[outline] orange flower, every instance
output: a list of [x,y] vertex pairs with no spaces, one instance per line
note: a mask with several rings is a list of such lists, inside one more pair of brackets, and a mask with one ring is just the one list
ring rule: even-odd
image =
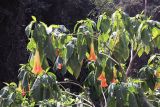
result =
[[57,69],[61,70],[62,68],[62,64],[59,63],[57,67]]
[[98,78],[98,80],[101,80],[99,81],[106,79],[105,76],[106,75],[102,72]]
[[96,61],[97,57],[94,51],[94,45],[95,44],[91,43],[90,50],[90,54],[88,58],[89,61]]
[[103,88],[108,86],[108,84],[107,84],[104,72],[102,72],[100,76],[98,78],[99,81],[101,81],[100,87],[104,87]]
[[111,82],[112,83],[118,83],[118,79],[114,78],[113,78]]
[[40,58],[39,51],[37,49],[34,57],[34,64],[32,72],[37,75],[43,72],[43,70],[41,66]]
[[106,79],[105,79],[101,81],[101,85],[100,86],[104,88],[109,86],[108,85],[106,82]]

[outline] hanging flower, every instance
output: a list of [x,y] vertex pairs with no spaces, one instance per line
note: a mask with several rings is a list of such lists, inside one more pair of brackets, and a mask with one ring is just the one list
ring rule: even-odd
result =
[[106,80],[105,78],[103,81],[102,79],[100,86],[104,88],[109,86],[108,85],[108,83],[107,85]]
[[118,79],[114,78],[113,78],[111,82],[114,83],[118,83],[119,82]]
[[98,78],[99,81],[101,81],[100,87],[104,88],[109,86],[107,85],[109,84],[107,84],[104,72],[102,72]]
[[117,71],[115,67],[114,66],[113,73],[113,78],[111,82],[112,83],[118,83],[117,75]]
[[90,54],[88,58],[89,61],[96,61],[97,57],[94,50],[94,45],[95,44],[91,43],[90,50]]
[[32,72],[37,75],[43,72],[43,70],[41,66],[40,58],[39,51],[37,49],[34,57],[34,64]]

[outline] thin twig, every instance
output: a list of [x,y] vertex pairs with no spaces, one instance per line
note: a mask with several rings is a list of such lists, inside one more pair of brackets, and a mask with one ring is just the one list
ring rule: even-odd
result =
[[83,89],[85,92],[85,90],[80,84],[73,82],[69,81],[66,81],[62,82],[57,82],[60,84],[68,84],[68,83],[76,85]]
[[130,53],[131,57],[130,55],[130,61],[127,69],[126,72],[127,78],[129,76],[130,70],[132,66],[133,58],[133,48],[131,47]]
[[119,65],[121,64],[109,55],[107,55],[107,54],[102,52],[101,54],[102,54],[108,57],[109,58],[118,65]]
[[130,50],[131,54],[130,52],[131,55],[129,64],[127,69],[126,72],[127,78],[129,76],[131,67],[132,67],[133,61],[134,61],[136,57],[138,52],[139,52],[140,48],[138,49],[137,50],[135,54],[133,56],[133,47],[131,47],[131,52]]
[[102,88],[101,87],[102,94],[105,102],[105,106],[103,107],[107,107],[107,101],[104,93]]
[[81,98],[80,96],[73,93],[71,93],[65,90],[66,91],[61,91],[67,93],[71,95],[79,98],[83,100],[89,104],[91,104],[87,106],[91,107],[95,107],[93,103],[92,103],[86,99],[85,98]]

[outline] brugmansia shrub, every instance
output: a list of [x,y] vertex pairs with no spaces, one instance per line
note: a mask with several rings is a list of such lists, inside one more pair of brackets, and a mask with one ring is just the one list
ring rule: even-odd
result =
[[[30,51],[30,56],[27,64],[22,64],[18,76],[19,82],[18,86],[14,83],[6,84],[6,87],[2,88],[0,92],[0,103],[1,107],[5,107],[9,106],[14,107],[31,107],[38,106],[43,107],[66,106],[81,105],[93,107],[95,106],[116,107],[150,107],[154,106],[159,107],[160,103],[159,99],[160,97],[160,54],[157,53],[151,56],[146,65],[137,72],[137,78],[133,78],[129,77],[132,73],[131,67],[136,56],[141,57],[143,53],[149,54],[153,54],[155,49],[160,49],[160,23],[147,18],[141,14],[139,14],[134,17],[130,17],[121,10],[118,10],[110,17],[103,14],[98,17],[97,22],[90,19],[82,20],[78,21],[72,33],[63,25],[51,25],[48,27],[45,23],[38,21],[33,17],[33,22],[32,20],[25,30],[29,40],[27,47],[28,51]],[[82,90],[73,93],[65,84],[71,84],[79,87]],[[69,78],[65,78],[66,73],[72,74],[77,81],[73,81]],[[84,80],[78,83],[78,80],[84,76]],[[129,65],[126,64],[129,58]],[[61,81],[56,81],[59,77]]]

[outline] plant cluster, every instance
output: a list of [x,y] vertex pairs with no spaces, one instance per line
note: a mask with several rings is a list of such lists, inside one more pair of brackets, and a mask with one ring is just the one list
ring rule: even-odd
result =
[[[148,54],[153,53],[156,48],[160,49],[160,23],[156,21],[151,20],[140,13],[134,17],[130,17],[121,10],[118,10],[113,13],[111,17],[106,16],[105,13],[99,16],[96,22],[90,19],[82,20],[78,21],[74,28],[73,34],[63,25],[50,25],[49,27],[44,23],[37,20],[33,15],[33,22],[32,20],[25,30],[29,40],[27,48],[30,52],[30,56],[27,64],[22,64],[18,76],[19,82],[18,87],[15,83],[5,84],[8,85],[0,90],[0,106],[3,107],[31,107],[38,106],[43,107],[66,106],[81,105],[93,107],[95,106],[114,107],[145,107],[160,106],[159,98],[160,96],[159,89],[160,91],[160,54],[157,53],[151,56],[147,65],[140,69],[141,70],[137,73],[138,77],[134,78],[129,77],[132,72],[131,67],[137,55],[140,57],[144,53]],[[67,89],[64,84],[68,84],[70,83],[81,88],[81,91],[73,94],[68,87]],[[66,73],[73,75],[75,79],[82,78],[79,76],[84,74],[85,78],[82,83],[80,83],[70,80],[70,78],[65,78]],[[60,75],[62,82],[57,80],[59,74]],[[129,64],[127,67],[126,65],[129,58]],[[95,101],[99,102],[98,106]]]

